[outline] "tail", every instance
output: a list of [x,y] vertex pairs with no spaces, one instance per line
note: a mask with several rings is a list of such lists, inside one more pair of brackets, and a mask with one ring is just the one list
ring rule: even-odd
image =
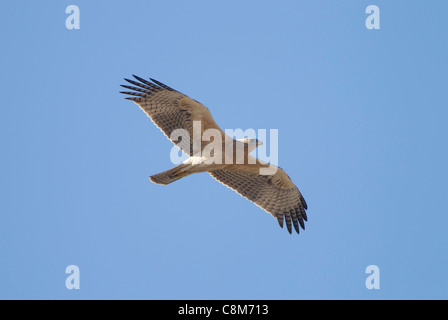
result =
[[149,178],[153,183],[165,185],[169,184],[182,178],[186,176],[190,175],[190,173],[185,171],[190,165],[185,164],[181,164],[173,168],[163,172],[149,177]]

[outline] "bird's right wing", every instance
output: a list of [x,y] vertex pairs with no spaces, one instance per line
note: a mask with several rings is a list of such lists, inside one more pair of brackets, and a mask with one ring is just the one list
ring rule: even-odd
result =
[[[134,91],[120,93],[131,95],[125,99],[134,101],[148,115],[158,128],[175,144],[188,155],[193,156],[193,126],[195,121],[200,121],[200,136],[196,138],[202,140],[202,135],[205,130],[212,129],[217,129],[224,139],[225,135],[221,128],[217,125],[207,107],[183,94],[154,79],[150,79],[152,82],[146,80],[134,75],[134,78],[138,81],[124,79],[135,86],[121,85],[123,87]],[[176,129],[185,129],[190,139],[180,138],[175,134],[173,134]],[[201,143],[201,152],[204,147]]]

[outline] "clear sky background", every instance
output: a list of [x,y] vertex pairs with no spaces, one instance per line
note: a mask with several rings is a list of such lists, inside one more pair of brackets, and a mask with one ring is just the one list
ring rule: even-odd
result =
[[[0,185],[0,299],[411,299],[448,298],[447,125],[448,44],[447,1],[359,1],[125,1],[10,1],[3,1],[0,13],[1,58],[0,89],[1,178]],[[148,176],[172,167],[169,156],[172,145],[135,104],[122,98],[120,85],[133,74],[158,79],[208,106],[221,128],[279,129],[279,163],[303,193],[309,206],[307,228],[298,236],[280,228],[273,217],[205,174],[194,175],[164,187],[150,182]],[[74,4],[80,7],[80,30],[66,30],[66,6]],[[80,270],[80,290],[67,290],[65,285],[67,265],[77,265]],[[368,290],[365,285],[367,265],[377,265],[380,270],[380,290]],[[380,8],[380,30],[366,29],[366,6],[373,4]]]

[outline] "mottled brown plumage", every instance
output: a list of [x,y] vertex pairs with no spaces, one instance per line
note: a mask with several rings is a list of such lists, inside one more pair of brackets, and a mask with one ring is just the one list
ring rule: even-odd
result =
[[[307,221],[306,209],[307,205],[301,193],[288,176],[282,169],[266,163],[248,154],[258,146],[258,140],[254,146],[250,144],[248,140],[235,140],[226,135],[222,129],[215,122],[208,109],[200,103],[154,79],[147,80],[134,76],[136,80],[124,79],[135,86],[123,85],[121,86],[134,91],[120,92],[131,96],[126,98],[135,102],[151,119],[173,143],[191,157],[187,161],[169,170],[149,177],[154,183],[163,184],[168,184],[191,174],[202,172],[209,172],[212,177],[235,191],[275,217],[282,228],[285,220],[288,232],[292,233],[292,226],[299,234],[300,228],[305,229],[304,221]],[[224,153],[218,155],[224,160],[220,163],[208,163],[202,158],[204,149],[208,144],[201,144],[199,150],[193,150],[193,139],[171,139],[172,132],[177,129],[183,129],[187,131],[190,137],[193,137],[193,125],[194,121],[200,121],[200,137],[207,129],[215,129],[222,137],[222,151],[227,143],[233,150],[239,143],[244,145],[244,164],[236,164],[234,154],[232,163],[227,162]],[[271,174],[261,174],[261,168],[268,169],[273,169]]]

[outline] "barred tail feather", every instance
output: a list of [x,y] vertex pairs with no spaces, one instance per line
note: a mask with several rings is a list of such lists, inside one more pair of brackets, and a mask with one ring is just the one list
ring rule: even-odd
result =
[[188,167],[188,165],[182,164],[173,168],[158,174],[149,177],[149,178],[153,183],[165,185],[169,184],[182,178],[190,174],[184,170]]

